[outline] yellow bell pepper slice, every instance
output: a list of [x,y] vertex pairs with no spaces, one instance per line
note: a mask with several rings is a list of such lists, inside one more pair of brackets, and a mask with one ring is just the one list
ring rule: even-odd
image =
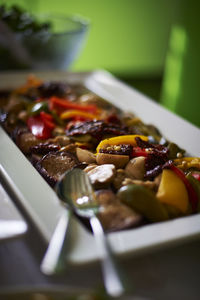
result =
[[190,168],[196,168],[200,170],[200,158],[198,157],[184,157],[182,158],[178,158],[174,160],[175,165],[179,168],[183,170],[186,170]]
[[122,136],[118,136],[102,140],[97,147],[96,152],[98,153],[101,148],[103,148],[107,145],[114,145],[129,144],[133,146],[137,146],[137,144],[135,140],[136,137],[138,137],[145,141],[148,141],[148,137],[143,135],[120,135]]
[[172,206],[178,209],[183,214],[187,212],[188,211],[189,203],[189,199],[188,195],[187,190],[183,182],[173,171],[168,169],[164,169],[162,173],[161,181],[156,196],[157,199],[164,204],[167,204]]
[[83,117],[87,119],[93,120],[94,119],[99,119],[98,115],[90,113],[84,111],[76,110],[66,110],[68,111],[64,111],[60,116],[61,119],[63,120],[72,118],[78,116]]

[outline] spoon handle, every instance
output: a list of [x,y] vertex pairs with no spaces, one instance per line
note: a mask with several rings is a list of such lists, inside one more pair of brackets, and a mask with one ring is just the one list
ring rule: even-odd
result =
[[71,213],[69,210],[65,209],[62,214],[54,232],[49,244],[46,252],[43,259],[40,267],[42,272],[47,275],[50,275],[62,273],[66,268],[66,254],[69,248],[69,238],[70,234],[68,234],[70,225]]
[[96,216],[94,216],[90,218],[90,222],[98,248],[101,252],[99,253],[103,253],[102,260],[101,258],[103,276],[104,280],[104,284],[108,294],[113,297],[117,297],[123,294],[125,290],[124,286],[123,285],[119,270],[113,255],[107,238],[105,234],[104,233],[102,226],[99,220]]

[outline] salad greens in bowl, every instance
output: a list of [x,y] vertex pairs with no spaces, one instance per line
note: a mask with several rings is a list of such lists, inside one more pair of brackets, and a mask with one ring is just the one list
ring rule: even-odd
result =
[[0,52],[1,58],[0,69],[3,70],[28,69],[39,70],[44,70],[55,69],[66,70],[79,54],[83,46],[89,26],[89,22],[77,16],[53,15],[43,14],[35,16],[32,15],[17,6],[7,7],[3,5],[0,8]]

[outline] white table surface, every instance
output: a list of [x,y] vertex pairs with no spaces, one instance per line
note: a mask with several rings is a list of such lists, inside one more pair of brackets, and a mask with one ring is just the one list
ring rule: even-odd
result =
[[[170,246],[170,248],[164,248],[143,254],[120,258],[120,262],[125,270],[131,284],[133,299],[135,294],[148,299],[174,300],[181,299],[196,300],[200,299],[200,237],[196,236],[195,240],[186,242],[177,246]],[[25,235],[12,240],[5,240],[0,242],[0,299],[6,299],[2,295],[12,289],[27,286],[32,286],[45,285],[50,286],[54,285],[65,286],[72,285],[74,286],[94,288],[99,287],[102,283],[101,272],[100,265],[96,262],[79,266],[70,265],[68,270],[64,276],[50,278],[43,275],[40,271],[40,263],[44,254],[47,245],[34,227],[25,214],[24,216],[28,224],[28,230]],[[146,103],[145,97],[125,86],[108,75],[105,81],[105,74],[101,72],[97,72],[96,77],[105,98],[111,95],[120,102],[121,101],[120,92],[126,90],[126,99],[133,98],[135,101],[135,108],[142,103]],[[148,118],[162,126],[162,129],[172,136],[178,131],[178,126],[174,126],[175,122],[170,122],[166,125],[161,115],[170,113],[163,112],[162,108],[156,108],[154,104],[149,102],[147,110],[141,110],[141,118],[147,118],[143,114],[148,113]],[[180,142],[184,144],[186,139],[184,126],[182,126],[182,134]],[[195,143],[188,142],[189,147],[193,146],[195,151],[199,152]],[[198,140],[193,134],[188,134],[186,138]],[[158,109],[160,118],[154,116],[155,109]],[[13,80],[8,80],[4,77],[4,81],[9,83]],[[196,136],[199,137],[199,132],[195,128]],[[172,114],[170,120],[177,120]],[[193,148],[187,150],[193,153]],[[187,131],[188,133],[188,124],[186,124]],[[171,132],[168,131],[171,126]],[[20,213],[24,213],[22,209]],[[154,112],[151,115],[150,111]],[[95,83],[93,79],[92,84]],[[117,85],[116,89],[115,81]],[[184,122],[179,120],[183,124]]]
[[[125,271],[131,285],[133,298],[138,295],[147,299],[159,299],[163,300],[174,299],[186,299],[191,300],[200,299],[200,239],[196,239],[185,244],[155,251],[144,254],[126,258],[120,258],[119,261]],[[65,275],[57,277],[48,277],[43,275],[40,271],[40,263],[45,252],[46,244],[35,228],[29,221],[26,215],[24,216],[28,224],[28,230],[26,234],[15,239],[1,241],[0,246],[0,300],[3,296],[9,290],[26,286],[30,287],[59,285],[60,286],[71,286],[89,288],[96,288],[102,285],[101,270],[98,262],[79,266],[73,265],[68,265],[68,270]]]

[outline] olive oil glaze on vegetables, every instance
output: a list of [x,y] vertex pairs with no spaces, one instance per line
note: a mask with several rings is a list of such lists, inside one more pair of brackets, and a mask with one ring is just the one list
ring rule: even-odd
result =
[[63,82],[45,82],[31,75],[25,84],[14,90],[1,92],[0,116],[1,124],[24,154],[49,184],[53,187],[67,170],[77,167],[83,168],[88,175],[94,188],[100,208],[99,216],[105,231],[116,231],[143,225],[153,222],[158,222],[193,214],[198,213],[200,209],[200,158],[184,156],[185,151],[164,138],[157,128],[152,125],[148,125],[133,114],[124,112],[88,90],[83,85],[74,85]]

